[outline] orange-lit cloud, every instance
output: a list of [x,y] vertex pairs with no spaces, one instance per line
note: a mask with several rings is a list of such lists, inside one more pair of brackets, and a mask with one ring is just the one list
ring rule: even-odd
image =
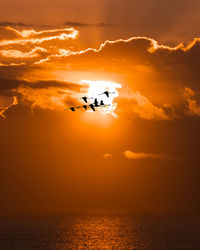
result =
[[124,109],[143,119],[150,120],[171,120],[169,119],[173,118],[166,114],[164,109],[153,104],[144,96],[138,91],[134,92],[133,90],[131,93],[129,92],[128,96],[126,97],[122,103],[124,107]]
[[[39,87],[38,83],[34,86],[34,82],[31,86],[26,84],[20,85],[17,90],[17,93],[21,96],[20,100],[25,102],[30,103],[32,108],[39,108],[53,110],[64,110],[65,107],[73,105],[77,106],[81,105],[75,97],[83,86],[77,83],[73,83],[75,87],[71,89],[67,85],[59,86],[59,81],[57,85],[49,85],[47,80],[45,85],[43,82],[43,87]],[[120,102],[120,111],[117,110],[117,103],[109,104],[110,106],[104,108],[100,111],[107,113],[111,113],[115,117],[120,117],[120,112],[128,112],[129,116],[131,114],[146,120],[169,120],[173,118],[167,115],[162,107],[158,107],[150,102],[147,98],[143,96],[137,91],[130,94]],[[94,96],[95,98],[95,93],[91,92],[91,85],[88,89],[88,96]],[[102,93],[101,86],[99,86],[101,91],[98,91],[97,85],[96,88],[97,93]],[[115,110],[119,116],[116,116],[114,112]],[[107,103],[107,98],[106,96],[104,102]],[[116,96],[112,97],[115,98]]]
[[200,93],[194,93],[196,92],[191,89],[192,88],[185,87],[184,92],[184,96],[187,102],[188,106],[188,112],[191,116],[192,115],[200,116]]
[[[64,57],[80,55],[89,53],[93,52],[96,53],[101,52],[101,51],[106,49],[107,48],[111,48],[111,46],[117,44],[115,45],[121,44],[123,47],[123,44],[130,44],[135,41],[142,41],[147,44],[146,49],[147,52],[152,53],[156,52],[158,50],[164,50],[173,52],[178,50],[186,52],[192,48],[193,47],[198,43],[200,42],[200,38],[196,38],[192,41],[186,46],[185,47],[183,43],[178,44],[178,45],[173,47],[165,45],[160,44],[155,40],[151,38],[146,37],[142,37],[138,36],[139,37],[132,37],[128,39],[118,39],[113,41],[107,40],[103,43],[102,43],[98,49],[92,48],[88,48],[84,50],[77,51],[73,51],[64,49],[61,51],[63,52],[62,55]],[[46,62],[47,61],[53,58],[58,56],[59,55],[55,54],[47,58]]]
[[[66,90],[57,86],[47,86],[43,88],[36,88],[29,82],[52,81],[52,80],[59,83],[62,78],[65,82],[74,83],[80,89],[79,82],[83,79],[88,79],[88,82],[95,82],[99,81],[103,89],[103,82],[106,82],[105,74],[119,75],[123,80],[118,81],[122,84],[122,90],[116,99],[119,104],[115,113],[120,115],[128,112],[128,117],[137,117],[147,120],[172,120],[178,117],[184,116],[187,109],[193,115],[199,115],[199,109],[198,98],[194,97],[194,93],[188,94],[188,89],[198,92],[198,80],[199,64],[196,56],[200,51],[200,39],[196,38],[187,45],[181,43],[173,47],[160,44],[155,40],[147,37],[132,37],[128,39],[120,39],[113,41],[106,41],[100,45],[98,49],[92,48],[81,50],[76,44],[75,40],[77,39],[78,31],[72,28],[66,29],[45,29],[41,30],[31,29],[25,29],[19,30],[12,27],[2,27],[5,32],[9,32],[10,38],[1,39],[0,44],[0,66],[2,69],[0,76],[2,83],[2,87],[7,85],[5,79],[13,79],[13,87],[8,86],[17,96],[19,95],[18,101],[28,103],[32,107],[39,107],[44,109],[59,110],[63,109],[68,102],[73,103],[78,103],[75,97],[76,91],[70,91],[68,85]],[[95,79],[81,77],[94,72],[99,77]],[[184,96],[180,96],[180,90],[187,86],[188,81],[192,84],[185,90]],[[117,76],[114,81],[111,77],[107,82],[118,82]],[[80,74],[80,79],[75,78]],[[75,80],[71,80],[73,75]],[[101,81],[102,74],[104,79]]]
[[13,102],[9,105],[6,107],[0,107],[0,117],[4,118],[5,120],[6,117],[4,113],[8,110],[14,106],[18,104],[18,101],[16,96],[13,97]]
[[167,160],[172,159],[172,157],[164,154],[152,154],[140,152],[135,152],[127,150],[128,151],[126,151],[123,153],[126,158],[131,159],[150,159],[148,158],[153,159],[162,159]]
[[[5,32],[9,32],[10,39],[6,38],[5,34],[0,35],[0,62],[2,66],[12,66],[13,63],[19,65],[23,63],[28,64],[32,64],[38,61],[46,59],[51,55],[56,55],[61,53],[60,50],[62,51],[63,47],[71,46],[73,43],[72,41],[78,37],[78,31],[72,28],[56,29],[49,29],[36,31],[35,29],[18,30],[18,29],[11,27],[3,27],[0,29]],[[69,44],[71,40],[71,45]]]
[[38,52],[46,52],[48,51],[44,48],[37,47],[27,52],[23,52],[19,50],[6,50],[4,49],[0,51],[0,55],[4,56],[2,57],[15,58],[30,58],[39,56]]
[[70,82],[48,81],[39,81],[34,83],[28,82],[23,82],[23,84],[20,84],[16,91],[20,98],[20,101],[30,105],[32,109],[37,108],[53,110],[64,110],[65,106],[77,105],[79,101],[72,97],[76,94],[80,92],[81,85],[74,83]]
[[107,158],[112,158],[113,155],[109,153],[106,153],[102,155],[104,158],[109,159]]
[[57,40],[75,39],[77,38],[78,32],[72,28],[64,29],[45,30],[41,31],[36,31],[33,29],[28,30],[24,30],[20,31],[11,27],[4,28],[14,32],[15,33],[19,36],[19,38],[11,40],[6,40],[0,41],[0,46],[19,45],[36,44],[40,44],[46,41]]
[[[172,52],[179,51],[187,52],[188,51],[195,46],[195,44],[199,43],[200,39],[196,38],[185,47],[183,43],[177,44],[179,45],[173,47],[165,45],[160,44],[155,40],[151,38],[145,37],[132,37],[128,39],[120,39],[112,41],[108,40],[101,44],[98,49],[93,48],[89,48],[84,50],[75,50],[70,47],[62,46],[62,43],[70,39],[74,40],[77,39],[79,32],[73,28],[55,29],[44,30],[36,31],[35,29],[31,29],[19,30],[15,28],[7,26],[2,28],[16,35],[16,37],[9,39],[2,39],[0,42],[0,53],[2,56],[16,58],[30,58],[35,57],[35,60],[29,61],[34,64],[43,63],[50,61],[52,61],[57,58],[65,58],[71,56],[93,53],[98,53],[105,50],[111,49],[115,46],[122,46],[121,47],[128,45],[134,44],[138,45],[141,41],[147,53],[154,53],[159,50],[168,51]],[[43,52],[48,52],[41,56],[39,61],[36,54],[37,50]],[[32,46],[31,50],[27,51],[27,46]],[[60,43],[56,44],[55,45],[54,40],[56,40]],[[11,46],[11,49],[4,48],[7,46]],[[16,49],[16,46],[20,46],[20,48]],[[127,49],[123,51],[127,54]],[[24,63],[30,63],[28,61],[24,61]],[[14,63],[12,60],[8,63]],[[49,42],[51,44],[44,44]],[[120,52],[118,48],[118,53]],[[6,52],[4,51],[9,50]]]

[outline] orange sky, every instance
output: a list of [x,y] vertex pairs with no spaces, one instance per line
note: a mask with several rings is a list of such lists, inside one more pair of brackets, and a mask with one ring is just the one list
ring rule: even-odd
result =
[[[78,1],[29,1],[31,2],[8,0],[1,3],[4,9],[0,22],[0,158],[1,162],[0,191],[1,212],[13,213],[32,212],[63,212],[81,209],[123,209],[143,212],[156,211],[196,211],[200,208],[199,197],[199,146],[200,104],[199,67],[200,41],[198,27],[200,22],[198,11],[200,7],[198,1],[166,1],[137,1],[127,1],[126,5],[119,1]],[[98,95],[104,88],[118,93],[110,101],[104,95],[104,101],[115,105],[101,112],[63,111],[67,107],[84,105],[80,98],[84,95]]]

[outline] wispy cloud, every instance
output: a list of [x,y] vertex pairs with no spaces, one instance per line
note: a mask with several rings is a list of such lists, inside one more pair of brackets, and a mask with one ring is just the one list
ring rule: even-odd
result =
[[22,31],[15,29],[11,27],[6,27],[6,29],[10,30],[19,35],[19,37],[18,39],[6,40],[0,41],[0,46],[19,45],[36,44],[40,44],[46,41],[57,40],[75,39],[77,38],[78,32],[72,28],[66,29],[59,29],[47,30],[37,31],[33,29],[29,30],[22,30]]
[[15,58],[31,58],[39,56],[40,53],[44,53],[48,51],[44,48],[36,47],[31,50],[27,52],[23,52],[19,50],[4,50],[6,49],[0,50],[0,55],[4,56],[2,57]]
[[28,27],[32,26],[31,25],[19,22],[11,22],[3,21],[5,22],[0,22],[0,27],[15,26]]
[[95,23],[97,24],[90,23],[92,24],[87,23],[77,22],[72,21],[68,21],[63,24],[67,26],[78,27],[102,27],[115,25],[116,24],[106,23],[102,23],[104,22],[100,23]]
[[168,160],[173,159],[173,157],[165,154],[155,154],[149,153],[139,152],[135,152],[128,150],[124,152],[123,151],[124,156],[129,159],[134,159],[132,160],[137,159],[159,159]]
[[5,119],[6,118],[5,113],[5,112],[11,108],[12,107],[18,104],[18,101],[16,96],[13,97],[13,102],[9,105],[6,107],[4,107],[0,108],[0,117],[4,118]]
[[35,64],[39,62],[43,62],[55,55],[55,57],[61,57],[66,56],[66,53],[63,54],[63,48],[69,48],[71,51],[73,42],[77,37],[79,32],[73,28],[69,28],[39,29],[32,28],[22,29],[14,27],[9,26],[1,27],[0,52],[0,66],[9,66],[27,64],[25,65]]
[[13,22],[3,21],[4,22],[0,22],[0,27],[13,27],[28,28],[52,28],[52,25],[35,24],[31,23],[14,22]]
[[102,155],[104,158],[109,159],[107,158],[112,158],[113,155],[109,153],[106,153]]

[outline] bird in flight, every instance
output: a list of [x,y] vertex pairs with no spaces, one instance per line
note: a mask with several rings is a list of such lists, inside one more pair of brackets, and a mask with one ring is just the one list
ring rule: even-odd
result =
[[111,104],[104,104],[103,100],[100,101],[100,106],[104,107],[111,106]]
[[81,99],[86,103],[88,103],[88,99],[92,99],[94,98],[90,98],[85,96],[80,98]]
[[95,110],[94,104],[90,104],[89,106],[94,112]]
[[94,103],[95,108],[96,107],[99,107],[100,106],[98,101],[96,97]]
[[[79,99],[82,99],[85,103],[89,104],[87,105],[85,104],[79,107],[70,107],[64,110],[72,110],[70,111],[75,112],[77,110],[82,108],[86,110],[87,112],[88,108],[90,108],[94,111],[96,111],[96,109],[94,108],[100,107],[113,106],[109,104],[105,104],[103,100],[98,101],[98,99],[93,97],[90,97],[84,96]],[[98,95],[102,95],[105,94],[109,99],[110,94],[115,94],[115,92],[112,92],[106,91]],[[88,103],[89,98],[90,99],[94,99],[94,103]]]
[[98,95],[102,95],[105,94],[109,99],[110,94],[115,94],[115,92],[112,92],[106,91]]
[[75,109],[79,109],[79,107],[74,108],[76,107],[71,107],[67,109],[64,110],[72,110],[70,111],[74,112],[77,110]]
[[102,99],[100,102],[100,106],[104,106],[105,105]]
[[86,111],[88,108],[88,106],[87,105],[83,105],[82,108],[84,108]]

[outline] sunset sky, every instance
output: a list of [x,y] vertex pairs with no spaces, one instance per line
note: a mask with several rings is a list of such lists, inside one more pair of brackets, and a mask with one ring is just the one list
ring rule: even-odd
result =
[[[199,74],[200,64],[200,2],[196,0],[175,0],[171,1],[147,0],[56,0],[41,1],[35,0],[1,0],[0,31],[0,207],[0,213],[57,212],[78,211],[83,209],[109,209],[139,212],[197,212],[200,208],[200,80]],[[110,106],[93,112],[64,110],[70,107],[83,105],[82,96],[97,96],[106,90],[115,92],[111,97],[101,96]]]

